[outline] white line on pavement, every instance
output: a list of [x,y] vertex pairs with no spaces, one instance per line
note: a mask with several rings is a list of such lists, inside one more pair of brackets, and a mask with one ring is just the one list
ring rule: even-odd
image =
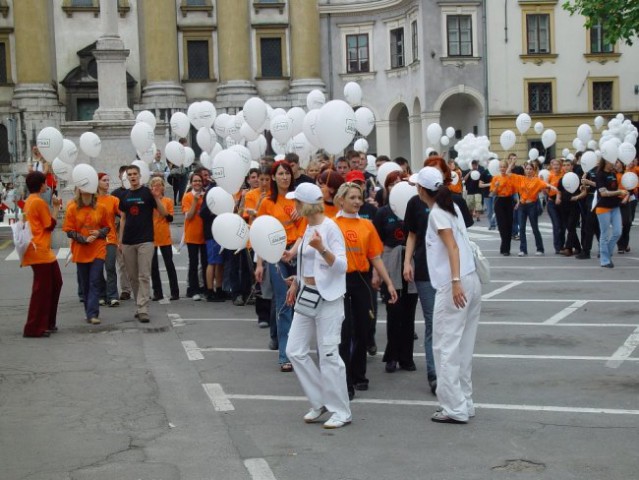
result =
[[[522,280],[519,282],[524,283],[540,284],[557,283],[564,284],[568,282],[576,284],[577,283],[625,283],[639,283],[639,280],[633,279],[621,279],[617,280],[611,279],[598,279],[594,280],[590,279],[562,279],[560,280],[555,279],[551,280]],[[491,280],[491,283],[511,283],[513,280]]]
[[612,368],[618,368],[624,361],[633,360],[638,360],[638,359],[630,357],[639,344],[639,328],[637,328],[626,340],[622,346],[618,348],[616,352],[611,356],[609,361],[606,364],[607,367]]
[[14,249],[6,258],[5,260],[8,261],[12,261],[19,260],[19,256],[17,252],[18,251]]
[[[582,301],[578,299],[553,299],[549,298],[531,299],[497,299],[496,298],[484,300],[487,302],[536,302],[551,303],[549,302],[558,303],[572,303]],[[639,299],[622,299],[618,300],[602,299],[587,299],[588,303],[638,303]]]
[[59,248],[59,249],[56,256],[57,259],[66,259],[68,256],[70,252],[70,248]]
[[[540,266],[510,266],[494,265],[490,266],[496,269],[516,269],[539,270]],[[599,265],[595,266],[570,267],[570,270],[593,269],[602,270],[602,269]],[[567,267],[563,265],[561,266],[555,266],[545,265],[541,268],[546,269],[561,269],[565,270]],[[630,266],[620,265],[618,268],[625,270],[628,269],[639,269],[639,266]]]
[[549,325],[556,324],[579,309],[580,308],[588,303],[588,300],[575,301],[571,306],[565,308],[543,322],[545,324]]
[[491,298],[500,294],[523,283],[522,281],[514,281],[482,296],[482,300],[485,300]]
[[234,411],[235,409],[233,405],[228,397],[225,393],[220,384],[203,384],[202,386],[209,397],[216,411]]
[[259,458],[253,458],[244,460],[244,464],[250,475],[253,480],[276,480],[276,479],[268,464],[265,459]]
[[204,358],[201,352],[201,349],[198,348],[196,342],[192,341],[182,341],[183,348],[184,348],[187,355],[188,359],[192,361],[197,360],[203,360]]
[[[170,313],[166,315],[169,317],[169,318],[173,327],[178,327],[185,326],[184,320],[183,320],[179,314],[174,314]],[[167,303],[170,303],[169,299],[165,299]],[[197,348],[197,346],[194,341],[195,348]],[[159,302],[162,303],[162,301]]]
[[[518,411],[537,411],[548,412],[571,413],[611,414],[615,415],[639,415],[639,410],[602,408],[592,407],[574,407],[518,404],[493,404],[475,403],[475,407],[479,409],[511,410]],[[434,401],[408,400],[382,399],[359,399],[355,398],[351,403],[385,405],[414,406],[438,406],[438,402]],[[306,397],[293,396],[252,395],[230,394],[226,398],[241,400],[289,401],[308,401]]]

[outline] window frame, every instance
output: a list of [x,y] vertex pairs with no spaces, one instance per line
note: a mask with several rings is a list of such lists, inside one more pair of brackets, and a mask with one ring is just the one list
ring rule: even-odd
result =
[[[446,46],[447,56],[456,58],[459,57],[474,57],[473,44],[473,31],[472,16],[468,14],[450,14],[446,16]],[[462,35],[462,31],[460,21],[461,17],[470,19],[470,56],[462,53],[463,48],[462,47],[463,43],[461,39]],[[458,32],[459,54],[451,54],[450,43],[450,37],[449,20],[453,18],[457,19]]]
[[[480,45],[478,37],[479,26],[478,25],[478,9],[477,4],[468,5],[461,4],[457,5],[441,5],[441,38],[442,50],[440,59],[444,65],[451,65],[478,64],[480,58]],[[470,15],[471,19],[471,42],[472,56],[450,56],[448,48],[448,17],[452,15],[455,16],[466,15]]]
[[[288,56],[288,30],[286,26],[270,26],[261,27],[254,24],[254,43],[255,59],[256,63],[255,68],[255,80],[277,80],[290,79],[290,74]],[[261,58],[261,38],[280,38],[281,42],[282,72],[282,77],[264,77],[262,73]]]
[[[614,77],[588,77],[588,104],[589,112],[613,112],[617,110],[620,104],[619,91],[619,77]],[[611,99],[612,103],[610,110],[596,110],[594,103],[594,88],[596,83],[611,83],[612,85]]]
[[[390,63],[389,67],[392,70],[400,69],[406,67],[407,63],[406,63],[405,34],[405,27],[401,25],[394,28],[389,28],[389,45],[390,55],[389,59]],[[401,44],[394,36],[394,32],[401,32]],[[393,46],[397,47],[401,45],[401,53],[393,51]],[[396,65],[392,65],[395,58],[398,64]],[[401,59],[401,64],[398,63]]]
[[[72,18],[74,13],[92,13],[95,18],[99,17],[100,9],[99,0],[92,0],[92,6],[79,6],[73,5],[73,0],[62,0],[62,4],[61,8],[66,14],[68,18]],[[129,0],[117,0],[117,9],[121,18],[125,18],[131,9]]]
[[411,32],[411,43],[412,63],[419,61],[419,26],[417,20],[411,20],[410,24]]
[[[182,82],[189,83],[216,82],[215,69],[214,44],[214,39],[213,30],[209,28],[205,29],[201,28],[191,28],[187,29],[181,28],[182,44],[182,75],[181,73]],[[189,41],[208,41],[209,65],[209,79],[193,79],[189,78],[189,70],[188,63],[189,59],[188,44]]]
[[[366,78],[374,78],[376,73],[375,68],[375,62],[374,37],[373,33],[374,21],[354,24],[337,24],[340,31],[341,53],[340,66],[340,76],[347,78],[359,79]],[[369,71],[367,72],[352,73],[348,72],[348,55],[346,39],[346,35],[358,35],[361,34],[366,34],[368,37]]]
[[190,13],[195,12],[201,12],[206,13],[208,17],[212,17],[213,11],[213,7],[212,0],[203,0],[204,5],[188,5],[188,0],[182,0],[179,8],[181,13],[184,18]]
[[11,86],[15,84],[13,80],[12,65],[11,35],[13,33],[13,29],[2,29],[0,32],[0,43],[4,44],[5,48],[5,67],[7,79],[6,78],[6,83],[0,83],[0,87]]
[[[557,107],[556,102],[557,98],[556,91],[556,78],[529,78],[524,80],[524,100],[523,111],[529,112],[530,114],[541,115],[553,114],[557,112]],[[530,84],[549,84],[550,88],[551,100],[550,111],[539,111],[531,109],[530,100]]]
[[[519,58],[525,63],[534,63],[539,65],[545,62],[555,63],[558,54],[556,53],[555,16],[555,10],[557,2],[538,0],[534,2],[524,2],[521,0],[519,2],[521,9],[521,21],[522,53]],[[548,15],[548,52],[533,53],[529,53],[528,30],[528,15]]]
[[[345,47],[346,51],[346,74],[353,74],[370,73],[370,38],[368,33],[357,33],[355,34],[346,34],[344,38],[346,43]],[[359,55],[359,52],[361,47],[358,42],[356,46],[357,54],[357,62],[361,69],[356,70],[351,70],[350,67],[351,59],[350,61],[349,53],[350,49],[348,45],[348,41],[349,37],[355,37],[357,38],[362,37],[366,37],[366,48],[367,56],[366,61],[368,64],[368,68],[362,71],[361,66],[362,61]]]

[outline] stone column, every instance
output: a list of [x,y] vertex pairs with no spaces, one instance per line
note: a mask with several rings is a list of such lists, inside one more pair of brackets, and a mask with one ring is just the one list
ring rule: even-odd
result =
[[411,142],[410,148],[411,150],[411,168],[414,172],[418,171],[422,168],[425,155],[425,149],[423,148],[422,133],[422,121],[420,115],[409,115],[410,136]]
[[126,60],[130,51],[124,48],[124,44],[118,33],[118,23],[117,0],[101,0],[100,7],[104,33],[98,40],[96,48],[93,53],[97,62],[98,80],[99,107],[94,114],[94,120],[107,121],[113,121],[133,118],[133,114],[127,104]]
[[217,91],[216,103],[223,107],[241,106],[251,96],[257,95],[257,91],[252,81],[250,61],[251,58],[250,2],[243,0],[217,0],[217,17],[219,66],[220,70],[220,85]]
[[143,59],[143,85],[140,109],[170,108],[175,109],[186,109],[186,95],[179,78],[178,42],[176,4],[175,0],[138,0],[139,14],[141,21],[141,55]]
[[290,38],[292,56],[291,60],[292,78],[290,92],[292,99],[293,105],[306,105],[306,95],[313,89],[325,90],[325,85],[321,78],[320,53],[320,19],[318,3],[316,0],[289,0],[289,7],[291,40]]
[[377,145],[377,155],[387,155],[392,158],[390,132],[391,122],[387,120],[378,120],[375,124],[376,135]]

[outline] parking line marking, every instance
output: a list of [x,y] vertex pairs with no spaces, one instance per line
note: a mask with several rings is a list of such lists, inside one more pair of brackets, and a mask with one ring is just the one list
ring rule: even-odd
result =
[[522,281],[514,281],[497,289],[482,296],[482,300],[485,300],[491,298],[500,294],[523,283]]
[[203,384],[202,386],[209,397],[216,411],[234,411],[235,409],[233,405],[228,397],[225,393],[220,384]]
[[[542,267],[544,270],[553,269],[560,269],[565,270],[567,267],[563,265],[561,266],[544,265],[543,267],[537,266],[508,266],[496,265],[492,264],[490,268],[499,269],[538,270]],[[570,267],[571,270],[592,269],[598,270],[602,271],[601,266],[598,265],[594,266],[584,266]],[[619,265],[618,269],[639,269],[639,266],[633,266]],[[545,256],[540,258],[546,258]]]
[[[520,411],[532,411],[566,413],[586,413],[599,414],[622,415],[639,415],[639,410],[590,407],[573,407],[542,405],[508,404],[475,403],[475,408],[480,409],[509,410]],[[437,401],[409,400],[383,399],[363,399],[355,398],[350,403],[357,404],[390,405],[409,406],[432,406],[434,407],[439,405]],[[231,394],[226,395],[227,399],[242,400],[287,401],[308,401],[307,397],[296,396],[256,395]]]
[[576,311],[580,308],[587,304],[588,302],[587,300],[575,301],[571,306],[565,308],[548,319],[542,323],[548,325],[556,324]]
[[277,480],[265,459],[261,458],[253,458],[251,459],[247,459],[243,462],[250,475],[253,480]]
[[639,344],[639,328],[637,328],[626,340],[622,346],[618,348],[616,352],[611,356],[609,361],[606,363],[606,367],[613,368],[618,368],[624,361],[635,360],[639,360],[639,359],[630,357]]
[[[536,299],[488,299],[484,301],[489,302],[538,302],[551,303],[549,302],[558,303],[573,303],[583,301],[579,299],[562,299],[540,298]],[[639,303],[639,300],[635,299],[621,299],[617,300],[601,299],[588,299],[587,302],[590,303]]]
[[184,348],[188,358],[191,361],[200,360],[205,359],[201,352],[202,350],[198,348],[196,342],[192,341],[182,341],[183,348]]

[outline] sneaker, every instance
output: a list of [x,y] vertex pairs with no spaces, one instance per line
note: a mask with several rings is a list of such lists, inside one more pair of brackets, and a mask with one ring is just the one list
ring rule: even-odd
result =
[[233,301],[233,305],[238,306],[244,306],[245,303],[243,298],[242,295],[239,295],[235,297]]
[[258,327],[262,329],[267,328],[269,327],[269,323],[265,321],[262,321],[258,322]]
[[583,260],[584,259],[589,259],[591,258],[590,254],[582,251],[582,252],[575,256],[575,259]]
[[115,299],[112,299],[109,303],[109,307],[118,307],[120,304],[119,300]]
[[106,306],[106,304],[107,304],[105,299],[100,299],[99,301],[99,305],[102,306]]
[[128,292],[122,292],[120,295],[120,300],[130,300],[131,298],[131,294]]
[[519,241],[520,239],[520,235],[513,235],[512,238],[512,240]]
[[305,423],[313,423],[317,421],[320,417],[326,413],[327,413],[327,411],[326,407],[322,407],[318,409],[311,408],[308,413],[303,416],[303,419]]
[[369,388],[369,384],[365,382],[361,382],[359,383],[355,383],[354,385],[354,389],[356,390],[363,391],[367,391]]
[[546,254],[542,251],[537,251],[535,254],[535,256],[543,256]]
[[527,256],[527,253],[523,252],[520,251],[518,254],[519,257],[522,257]]
[[201,295],[199,294],[195,294],[192,296],[192,300],[197,301],[201,301],[202,299]]
[[333,414],[330,419],[326,421],[323,425],[323,429],[335,429],[343,427],[351,423],[352,419],[350,418],[342,420],[335,414]]
[[90,324],[95,325],[99,325],[101,322],[99,318],[94,317],[89,320],[89,322]]
[[150,322],[150,318],[148,314],[149,313],[139,313],[138,312],[137,317],[140,323],[148,323]]

